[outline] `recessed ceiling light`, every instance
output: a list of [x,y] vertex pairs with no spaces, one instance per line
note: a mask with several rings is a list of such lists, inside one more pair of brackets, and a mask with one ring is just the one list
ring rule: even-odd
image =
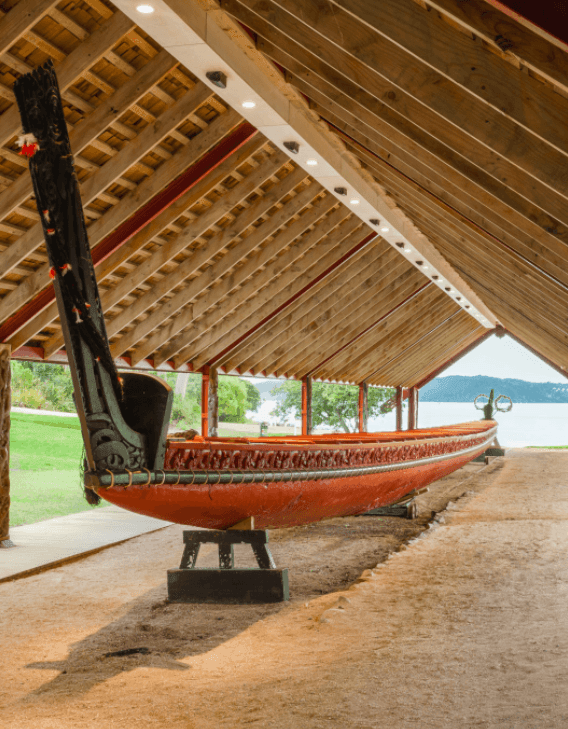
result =
[[383,233],[389,232],[390,228],[386,226],[382,226],[384,227],[381,227],[381,232],[385,232]]
[[136,7],[137,11],[143,14],[150,14],[154,12],[154,8],[151,5],[143,4]]
[[315,159],[308,159],[305,163],[309,166],[316,166],[318,163],[319,162]]
[[242,107],[247,109],[251,109],[255,107],[257,103],[251,100],[247,100],[243,102],[242,103]]
[[349,204],[356,205],[360,203],[360,200],[358,199],[351,199]]

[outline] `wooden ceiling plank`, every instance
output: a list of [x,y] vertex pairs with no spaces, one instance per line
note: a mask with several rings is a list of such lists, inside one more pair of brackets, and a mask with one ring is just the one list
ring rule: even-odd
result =
[[[450,143],[452,148],[486,169],[506,178],[508,183],[531,198],[538,195],[536,180],[541,184],[541,199],[544,204],[550,194],[568,195],[568,181],[559,180],[566,165],[566,154],[547,144],[486,104],[478,101],[451,81],[421,64],[401,48],[374,34],[365,34],[359,24],[343,16],[341,26],[316,12],[316,5],[298,0],[223,0],[223,8],[240,19],[239,7],[253,9],[253,18],[247,15],[245,23],[255,31],[259,32],[254,16],[258,16],[336,69],[390,107],[404,111],[405,115],[432,136]],[[358,56],[368,47],[376,56],[372,67],[359,60]],[[282,9],[283,5],[295,12],[293,16]],[[363,46],[359,45],[364,36]]]
[[406,302],[402,296],[402,305],[389,315],[390,308],[385,309],[386,316],[381,317],[379,324],[351,346],[338,352],[336,356],[314,371],[314,375],[320,377],[329,377],[331,372],[347,371],[355,362],[363,363],[370,357],[375,358],[377,349],[383,357],[385,352],[398,351],[414,334],[418,335],[428,325],[448,316],[448,305],[454,310],[450,302],[435,287],[431,286]]
[[479,334],[478,328],[471,329],[471,324],[468,326],[463,322],[460,327],[455,329],[452,334],[451,341],[442,334],[438,335],[430,345],[428,352],[423,352],[417,357],[404,363],[404,367],[396,367],[391,371],[396,372],[396,378],[407,383],[420,381],[424,371],[428,372],[436,368],[455,352],[460,350],[476,339]]
[[[153,175],[140,182],[136,190],[122,198],[120,206],[116,206],[91,224],[88,230],[90,246],[94,248],[109,236],[135,213],[155,197],[156,191],[166,186],[194,164],[226,135],[241,123],[241,118],[235,111],[229,111],[212,121],[206,130],[195,136],[187,146],[183,148],[160,166]],[[0,321],[18,310],[49,284],[48,264],[23,281],[14,292],[0,301]],[[52,302],[49,306],[33,316],[11,341],[24,341],[18,346],[22,346],[37,333],[58,316],[56,303]],[[108,260],[116,261],[119,251],[111,255]],[[102,272],[107,262],[103,262]]]
[[[558,221],[566,218],[566,208],[560,197],[546,199],[540,194],[538,203],[519,194],[515,185],[504,184],[499,176],[492,174],[493,166],[485,169],[478,165],[475,156],[455,152],[444,140],[425,133],[419,126],[372,96],[311,54],[304,59],[301,46],[293,46],[294,58],[271,43],[259,38],[258,45],[269,57],[287,69],[287,81],[312,100],[311,107],[324,118],[331,118],[339,128],[346,130],[348,134],[358,136],[362,133],[370,138],[377,132],[381,135],[381,142],[389,146],[396,145],[398,149],[405,149],[445,178],[484,201],[487,206],[495,205],[508,220],[514,212],[525,219],[517,223],[518,227],[540,228],[534,235],[554,235],[568,243],[568,229]],[[340,114],[345,121],[338,121],[335,114]]]
[[568,274],[565,270],[565,261],[568,254],[568,248],[559,242],[547,250],[530,236],[522,239],[512,237],[503,231],[495,228],[489,221],[485,220],[482,226],[475,222],[473,216],[469,217],[460,210],[460,203],[455,200],[455,207],[431,194],[419,184],[380,160],[364,157],[367,168],[376,178],[382,184],[396,197],[394,190],[419,202],[423,206],[449,220],[455,220],[460,227],[470,230],[484,238],[499,242],[524,261],[555,278],[568,284]]
[[[244,258],[252,252],[283,223],[284,213],[294,215],[307,205],[322,189],[311,184],[274,215],[270,217],[248,236],[244,237],[219,260],[211,263],[208,269],[187,283],[187,285],[170,299],[156,308],[149,316],[120,338],[113,346],[113,356],[118,356],[115,352],[124,352],[145,337],[151,335],[154,330],[159,329],[150,338],[151,342],[147,342],[139,346],[131,356],[131,361],[136,363],[146,356],[138,358],[141,351],[146,351],[150,345],[149,353],[154,351],[180,330],[172,320],[167,326],[167,337],[161,327],[181,309],[221,277],[226,274]],[[271,189],[266,197],[258,200],[265,204],[260,208],[255,205],[248,210],[256,209],[254,216],[262,215],[300,183],[306,175],[304,171],[298,168],[278,185]],[[182,277],[187,270],[197,271],[192,255],[167,277],[165,281],[174,277],[180,284],[187,276],[179,282],[178,270],[183,269]],[[203,249],[208,255],[216,248],[215,239],[210,239],[205,248],[198,251],[197,257]],[[216,237],[224,240],[222,233]],[[226,245],[221,245],[220,250],[225,249]],[[194,302],[193,313],[198,302]],[[244,231],[250,225],[245,225]],[[240,215],[235,222],[239,221]],[[185,320],[182,312],[181,317]],[[214,256],[210,255],[209,260]]]
[[512,312],[519,314],[533,325],[538,326],[546,333],[564,345],[568,346],[568,334],[565,326],[566,316],[557,315],[557,321],[552,320],[549,314],[539,311],[532,307],[527,307],[527,298],[508,285],[497,275],[493,276],[490,272],[483,272],[482,279],[474,269],[469,268],[467,276],[476,288],[489,293],[492,298],[498,297],[499,303],[499,309],[505,313]]
[[5,54],[16,43],[18,39],[37,24],[44,16],[48,14],[50,9],[58,3],[53,0],[22,0],[1,18],[0,23],[0,54]]
[[[500,54],[490,53],[481,39],[458,32],[435,13],[419,5],[413,0],[383,0],[379,3],[369,3],[364,0],[335,0],[334,7],[327,5],[326,21],[342,27],[342,37],[349,36],[358,59],[372,67],[377,62],[375,48],[370,44],[360,43],[361,39],[350,35],[350,31],[358,31],[371,38],[377,32],[428,67],[433,69],[468,92],[478,101],[485,104],[564,152],[568,150],[565,130],[560,130],[559,119],[566,115],[568,99],[530,74],[523,73],[514,65],[503,59]],[[344,22],[350,15],[355,21],[352,28],[344,27]],[[312,3],[302,3],[304,14],[313,8]],[[322,27],[321,10],[318,31],[325,35],[326,27]],[[567,56],[564,52],[564,58],[558,60],[567,68]],[[555,49],[557,58],[561,55],[559,49]],[[287,6],[289,0],[283,0],[282,5]]]
[[[70,138],[72,148],[78,154],[110,125],[115,115],[123,113],[144,95],[170,71],[173,66],[173,58],[164,50],[153,62],[142,69],[136,77],[117,90],[116,94],[101,103],[97,109],[81,124],[71,131]],[[29,175],[24,174],[0,197],[0,218],[4,218],[34,193]],[[11,247],[8,255],[3,257],[2,264],[7,273],[15,265],[28,256],[31,251],[37,247],[37,241],[41,241],[41,231],[38,227],[34,235],[30,234]]]
[[[413,269],[403,265],[405,261],[392,261],[390,267],[380,256],[374,259],[361,259],[361,269],[342,279],[340,284],[330,289],[330,295],[306,314],[295,320],[279,339],[269,356],[256,363],[252,369],[255,374],[260,371],[287,372],[307,360],[313,365],[341,345],[340,340],[346,335],[350,338],[356,335],[358,326],[368,326],[370,320],[377,318],[379,309],[386,307],[391,308],[391,300],[398,296],[400,287],[408,286],[408,278],[412,278]],[[314,359],[315,346],[321,353],[320,359]],[[310,301],[297,313],[301,314],[309,307]]]
[[[266,347],[267,354],[273,347],[272,340],[280,336],[285,336],[285,332],[300,310],[308,315],[306,307],[316,306],[327,297],[334,288],[337,277],[331,275],[326,279],[327,285],[321,289],[317,285],[282,311],[230,352],[220,362],[230,370],[241,369],[248,370],[255,362],[248,362],[246,358],[255,357]],[[343,211],[342,206],[314,230],[305,235],[307,251],[333,230],[333,235],[342,240],[361,226],[359,219],[354,216],[347,218],[336,227],[334,218]],[[264,283],[268,283],[284,273],[289,265],[295,261],[296,256],[288,256],[266,269],[266,275],[263,279]],[[348,261],[334,272],[339,275],[351,270],[351,275],[356,275],[361,258],[357,255]],[[301,249],[301,265],[305,266],[306,262],[304,247]],[[365,255],[365,248],[360,255]]]
[[[359,369],[363,363],[358,362],[344,372],[339,373],[342,378],[355,376],[352,374],[357,371],[357,377],[363,376],[363,381],[376,374],[377,378],[384,379],[387,374],[393,372],[397,366],[401,368],[405,368],[411,357],[416,356],[423,358],[430,347],[432,347],[436,337],[442,337],[444,341],[453,340],[457,333],[461,331],[464,325],[463,317],[467,316],[460,309],[444,316],[422,328],[419,335],[410,340],[405,338],[405,346],[399,347],[387,362],[382,358],[379,368],[375,360],[374,373],[372,363],[367,364],[367,370]],[[468,322],[468,332],[472,327]],[[403,380],[400,375],[398,381]]]
[[568,287],[560,285],[529,265],[513,253],[499,246],[498,242],[494,241],[487,237],[476,235],[470,230],[462,230],[441,216],[436,216],[434,212],[425,212],[419,207],[409,203],[407,210],[416,217],[417,224],[434,237],[439,245],[444,241],[444,254],[452,260],[461,255],[462,262],[470,262],[475,255],[475,265],[483,264],[488,270],[497,266],[507,273],[509,283],[518,286],[520,290],[537,297],[536,301],[543,303],[543,294],[548,301],[546,305],[564,306],[568,298]]
[[[370,285],[377,274],[372,274],[363,281],[359,280],[361,275],[361,267],[365,267],[368,275],[368,266],[387,265],[387,252],[379,247],[373,247],[370,251],[354,262],[349,261],[337,270],[342,277],[329,282],[321,294],[309,292],[298,300],[300,304],[291,311],[286,310],[260,330],[260,337],[245,348],[231,354],[231,361],[227,363],[230,369],[238,367],[244,371],[263,371],[275,358],[285,354],[291,337],[303,339],[311,330],[312,323],[319,319],[321,324],[327,318],[345,313],[344,309],[352,301],[357,300],[365,289],[366,284]],[[348,285],[353,286],[348,295],[342,293],[340,302],[335,294]]]
[[296,352],[291,354],[275,367],[271,366],[265,370],[280,373],[284,372],[299,378],[312,374],[328,365],[331,361],[345,353],[367,338],[378,327],[381,320],[387,317],[393,309],[403,305],[406,300],[418,291],[411,271],[407,271],[408,276],[403,276],[401,280],[388,281],[386,288],[372,293],[358,301],[341,321],[328,323],[318,334],[318,339],[309,347],[309,342],[304,344],[303,351],[296,347]]
[[228,331],[250,315],[250,299],[253,298],[263,284],[275,296],[298,275],[298,270],[310,267],[325,256],[330,247],[336,247],[352,230],[360,227],[355,220],[348,220],[346,224],[336,229],[341,233],[332,230],[330,234],[326,227],[318,226],[299,241],[300,250],[303,254],[302,260],[297,264],[297,252],[293,249],[285,254],[282,260],[278,259],[257,276],[253,276],[250,281],[231,297],[224,302],[224,306],[207,313],[190,331],[182,333],[162,347],[156,355],[158,361],[167,361],[181,351],[188,351],[193,347],[196,340],[203,342],[205,337],[209,337],[211,332],[227,327],[227,323],[230,319]]
[[[239,205],[281,168],[285,161],[284,155],[278,154],[267,160],[240,184],[235,187],[221,199],[223,202],[220,206],[215,203],[204,213],[188,224],[181,234],[167,245],[161,248],[122,280],[120,284],[107,292],[103,305],[104,311],[116,305],[129,293],[154,274],[224,217],[230,210]],[[268,210],[306,177],[304,171],[296,171],[272,188],[267,195],[258,197],[256,201],[239,215],[228,225],[207,241],[206,245],[195,251],[173,271],[158,285],[153,287],[148,299],[140,303],[141,309],[135,307],[131,321],[198,270],[209,262],[247,229],[260,217],[266,214]],[[111,320],[109,331],[111,336],[120,331]],[[321,188],[311,191],[312,198]]]
[[[114,47],[128,31],[136,26],[131,20],[121,13],[117,12],[110,19],[91,34],[88,39],[71,52],[64,61],[54,64],[57,74],[59,87],[63,96],[68,88],[74,84],[81,76],[83,72],[96,64],[103,56],[108,49]],[[13,137],[17,135],[21,125],[18,109],[14,104],[0,118],[0,146],[7,144]],[[15,9],[20,8],[23,3],[19,3]],[[35,5],[35,0],[30,3]]]
[[[230,319],[222,321],[207,332],[198,342],[200,354],[196,358],[198,368],[234,342],[266,317],[268,305],[274,312],[320,276],[325,274],[333,264],[342,259],[347,251],[355,247],[361,241],[368,237],[369,229],[363,225],[363,231],[359,230],[340,242],[333,236],[329,236],[311,250],[304,260],[305,267],[300,273],[295,268],[278,278],[272,286],[243,303]],[[193,345],[181,351],[174,359],[176,369],[191,359],[198,347]],[[308,267],[308,261],[313,264]]]
[[514,18],[483,0],[472,0],[457,3],[453,0],[428,0],[428,7],[437,10],[475,35],[491,46],[499,49],[505,56],[515,59],[552,83],[568,91],[568,59],[563,45],[554,38],[540,29],[526,27]]

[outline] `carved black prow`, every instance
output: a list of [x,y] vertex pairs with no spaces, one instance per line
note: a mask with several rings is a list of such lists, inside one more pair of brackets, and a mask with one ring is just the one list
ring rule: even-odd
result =
[[[13,86],[23,125],[23,153],[30,157],[30,169],[37,205],[41,218],[67,353],[75,390],[75,400],[81,424],[90,475],[129,470],[163,469],[167,430],[173,398],[171,388],[158,378],[143,373],[124,373],[119,377],[111,355],[90,250],[76,175],[57,80],[52,63],[48,62],[42,67],[19,78]],[[90,501],[96,501],[96,494],[92,494]]]

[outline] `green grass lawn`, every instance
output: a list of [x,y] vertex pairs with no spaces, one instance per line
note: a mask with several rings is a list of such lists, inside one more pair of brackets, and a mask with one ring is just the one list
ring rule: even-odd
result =
[[78,418],[18,413],[12,413],[10,439],[11,495],[10,522],[12,526],[39,521],[92,508],[84,499],[80,473],[83,445]]

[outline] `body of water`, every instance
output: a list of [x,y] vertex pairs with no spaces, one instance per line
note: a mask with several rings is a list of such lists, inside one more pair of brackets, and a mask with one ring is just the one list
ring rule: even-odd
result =
[[[496,418],[499,424],[498,439],[502,446],[512,447],[568,445],[568,404],[515,403],[510,413],[497,413]],[[471,403],[451,403],[419,402],[418,427],[422,428],[446,425],[480,419],[482,413],[477,411]],[[369,420],[369,430],[378,430],[389,431],[395,429],[395,414],[392,412],[383,417]],[[406,422],[407,414],[405,410],[404,417]]]

